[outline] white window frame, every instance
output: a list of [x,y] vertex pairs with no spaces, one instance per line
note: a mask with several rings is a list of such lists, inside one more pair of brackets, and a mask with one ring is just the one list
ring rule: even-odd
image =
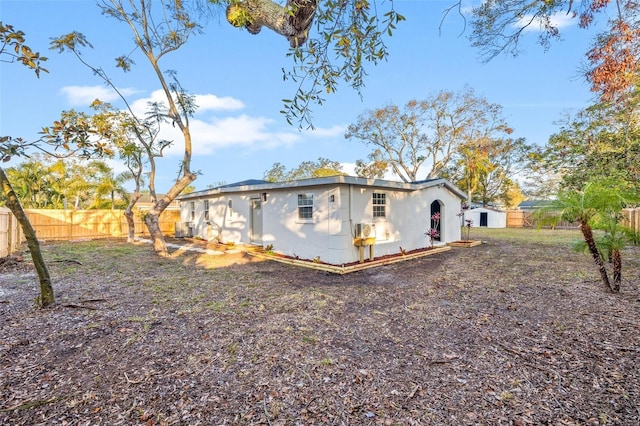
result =
[[308,223],[313,222],[313,217],[314,195],[311,193],[298,193],[297,196],[297,210],[298,214],[297,218],[299,222]]
[[386,193],[377,192],[373,192],[372,197],[372,216],[374,220],[387,220],[387,198]]
[[210,219],[210,215],[209,210],[210,206],[210,202],[209,200],[205,200],[203,201],[204,207],[204,220],[207,221]]
[[190,221],[193,222],[195,221],[195,201],[191,201],[190,204]]

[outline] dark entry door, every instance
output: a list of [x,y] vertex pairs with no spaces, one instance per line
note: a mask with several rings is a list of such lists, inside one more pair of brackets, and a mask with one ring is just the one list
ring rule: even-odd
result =
[[488,225],[488,213],[486,212],[480,212],[480,227],[487,227]]

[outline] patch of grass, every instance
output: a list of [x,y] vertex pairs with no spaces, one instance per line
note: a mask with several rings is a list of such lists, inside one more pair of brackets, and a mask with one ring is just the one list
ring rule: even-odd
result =
[[507,402],[513,400],[515,397],[513,393],[509,391],[502,391],[499,397],[501,401]]
[[553,245],[557,245],[566,246],[571,244],[575,241],[581,239],[582,235],[578,229],[558,229],[554,230],[548,229],[522,228],[478,228],[471,229],[471,239],[496,239],[520,243],[533,243],[546,246]]
[[315,344],[318,342],[318,338],[316,336],[308,335],[304,335],[306,336],[302,336],[302,342],[311,344]]
[[214,312],[221,312],[225,310],[226,304],[224,301],[209,301],[204,304],[205,308]]
[[330,366],[334,364],[334,361],[330,358],[322,358],[324,359],[320,360],[320,365],[325,366]]

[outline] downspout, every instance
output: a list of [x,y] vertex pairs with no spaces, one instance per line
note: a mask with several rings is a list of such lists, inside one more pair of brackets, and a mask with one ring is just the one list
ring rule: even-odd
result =
[[355,237],[354,231],[354,227],[352,215],[352,209],[353,189],[353,185],[349,183],[349,200],[348,213],[350,228],[350,232],[353,238],[354,237]]

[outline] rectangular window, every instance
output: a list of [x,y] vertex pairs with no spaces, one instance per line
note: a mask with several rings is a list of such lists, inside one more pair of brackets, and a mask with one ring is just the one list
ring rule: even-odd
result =
[[209,220],[209,200],[204,200],[204,220]]
[[195,221],[195,202],[190,202],[190,219],[192,222]]
[[313,194],[298,194],[298,218],[302,220],[313,220]]
[[386,194],[382,193],[373,193],[373,218],[386,218]]

